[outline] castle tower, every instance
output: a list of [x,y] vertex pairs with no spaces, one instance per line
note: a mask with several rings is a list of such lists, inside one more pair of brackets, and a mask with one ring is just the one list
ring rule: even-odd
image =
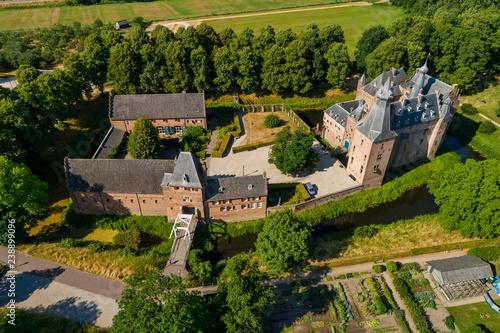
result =
[[444,137],[453,117],[452,110],[452,99],[448,96],[445,100],[441,106],[439,113],[439,119],[431,134],[429,142],[428,141],[427,157],[431,160],[435,158],[437,151],[443,141]]
[[355,177],[358,182],[368,188],[376,187],[381,185],[386,171],[397,134],[390,127],[390,107],[393,94],[390,81],[388,78],[383,85],[378,91],[376,96],[377,98],[366,118],[362,123],[355,127],[352,141],[349,147],[347,171]]
[[357,90],[358,90],[365,86],[366,84],[366,76],[364,72],[363,74],[359,80],[358,79]]
[[424,64],[421,68],[418,69],[417,76],[415,83],[408,97],[409,98],[414,98],[418,96],[418,94],[423,93],[423,91],[425,80],[426,75],[428,71],[427,60],[426,60]]

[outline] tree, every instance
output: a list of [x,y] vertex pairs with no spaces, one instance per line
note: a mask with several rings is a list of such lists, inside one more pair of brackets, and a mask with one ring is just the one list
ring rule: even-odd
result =
[[338,88],[343,88],[346,84],[346,80],[350,63],[346,45],[339,43],[333,43],[328,50],[327,54],[325,55],[328,65],[328,67],[326,79],[333,87]]
[[187,53],[180,41],[174,41],[169,44],[165,52],[166,69],[167,75],[165,75],[166,79],[164,81],[164,91],[169,92],[178,93],[183,91],[187,91],[191,86],[192,78],[189,68],[189,58]]
[[76,100],[80,99],[83,92],[89,100],[92,96],[92,88],[90,84],[90,78],[84,60],[81,55],[75,54],[71,54],[65,58],[63,65],[64,67],[64,73],[72,84],[68,85],[72,88],[74,97]]
[[209,313],[206,301],[196,292],[187,292],[181,278],[173,275],[170,277],[164,276],[155,271],[147,271],[141,270],[128,278],[126,287],[118,304],[119,312],[113,319],[113,327],[112,332],[149,332],[153,333],[174,332],[205,332],[213,330],[212,317]]
[[199,249],[192,249],[188,254],[187,261],[193,276],[196,278],[199,283],[204,284],[211,280],[212,268],[210,261],[206,259],[203,250]]
[[240,87],[243,93],[251,93],[255,90],[258,85],[259,81],[259,69],[258,58],[256,53],[251,46],[244,46],[241,50],[237,51],[238,62],[237,63],[237,72],[238,74],[236,80],[237,83]]
[[[227,92],[231,86],[234,82],[235,78],[235,65],[231,55],[231,51],[227,46],[223,46],[216,51],[214,58],[214,64],[215,76],[214,83],[218,88],[219,91],[223,92]],[[222,38],[222,32],[221,34],[221,40]]]
[[264,120],[264,126],[268,128],[272,128],[277,127],[280,125],[281,121],[281,119],[277,116],[273,114],[269,114],[271,115],[266,116]]
[[292,175],[308,167],[315,167],[319,161],[319,153],[312,149],[312,144],[314,140],[314,135],[310,132],[305,132],[299,129],[292,134],[290,133],[290,129],[287,125],[284,129],[277,134],[269,156],[269,163],[275,164],[278,169],[284,174]]
[[182,136],[182,140],[183,150],[186,151],[196,153],[204,149],[206,144],[210,138],[210,133],[201,126],[187,126],[185,132]]
[[134,94],[136,90],[136,86],[138,85],[139,68],[136,57],[129,43],[123,42],[112,47],[110,51],[108,74],[108,79],[113,81],[113,87],[117,94]]
[[48,187],[47,183],[41,181],[37,176],[32,174],[28,167],[22,164],[16,163],[4,156],[0,156],[0,216],[2,217],[0,221],[0,244],[5,245],[7,241],[7,236],[6,227],[9,219],[15,219],[15,224],[16,240],[21,242],[26,235],[25,227],[34,225],[36,219],[42,217],[46,211],[45,207],[42,203],[48,199],[47,191]]
[[492,122],[488,121],[482,121],[478,129],[479,132],[488,135],[493,133],[497,129],[495,125]]
[[430,193],[434,195],[436,203],[440,206],[440,218],[443,228],[447,230],[459,230],[461,234],[467,237],[494,238],[500,235],[500,172],[500,161],[494,160],[489,160],[478,162],[468,159],[464,165],[459,165],[445,173],[437,179],[431,180],[428,185]]
[[377,265],[373,265],[372,268],[375,274],[376,273],[382,273],[383,270],[381,265],[375,264]]
[[399,68],[403,66],[406,62],[406,46],[400,41],[393,37],[390,38],[380,43],[375,50],[366,57],[366,71],[369,78],[374,78],[383,72],[389,70],[390,67]]
[[162,150],[157,129],[153,125],[150,120],[143,117],[141,117],[136,120],[133,131],[129,138],[128,145],[128,150],[131,156],[135,159],[154,159],[159,157]]
[[223,298],[224,308],[224,314],[221,318],[225,325],[225,332],[232,333],[246,332],[251,333],[263,332],[264,320],[268,313],[268,307],[273,297],[273,293],[269,290],[265,290],[259,280],[259,271],[256,263],[246,264],[239,256],[235,256],[229,259],[220,277],[218,283],[218,287],[219,297]]
[[389,272],[394,272],[398,270],[398,265],[393,261],[389,261],[388,263],[387,261],[386,267]]
[[308,254],[308,245],[311,235],[311,229],[309,225],[300,219],[289,209],[279,211],[267,216],[263,230],[258,236],[256,244],[257,251],[268,268],[278,273],[283,272],[290,268],[293,263],[305,259]]
[[307,46],[304,40],[294,40],[287,46],[285,51],[286,65],[286,87],[296,92],[304,93],[308,91],[312,88],[311,66],[312,60],[309,56]]
[[277,93],[286,86],[287,73],[286,66],[286,54],[284,49],[277,45],[273,45],[270,50],[264,53],[263,64],[261,75],[262,83],[262,88],[266,89],[274,93]]
[[366,66],[365,58],[377,48],[377,46],[389,37],[387,30],[382,26],[375,26],[364,31],[360,39],[357,43],[355,54],[356,64],[359,71],[364,70]]
[[320,48],[323,54],[327,52],[331,45],[335,43],[339,43],[344,44],[345,42],[344,33],[340,25],[335,24],[333,25],[328,25],[321,29],[319,33],[320,44]]
[[193,73],[193,85],[198,92],[202,92],[210,86],[211,79],[210,72],[211,67],[210,64],[210,58],[206,50],[200,45],[197,49],[192,51],[190,56],[191,64],[191,69]]
[[128,30],[127,41],[128,41],[133,52],[137,54],[139,53],[143,46],[149,42],[149,38],[144,29],[141,25],[137,24],[135,24]]
[[104,41],[100,35],[96,34],[91,34],[84,40],[84,50],[82,53],[82,57],[84,61],[89,79],[102,92],[104,89],[104,83],[106,82],[106,78],[108,66],[109,50],[105,45]]

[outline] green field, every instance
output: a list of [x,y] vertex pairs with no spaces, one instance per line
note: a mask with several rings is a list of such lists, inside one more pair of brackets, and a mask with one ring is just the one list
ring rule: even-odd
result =
[[[491,309],[489,305],[484,301],[482,302],[462,306],[447,308],[449,313],[454,316],[456,324],[460,331],[464,331],[464,330],[477,325],[480,325],[488,330],[488,332],[500,332],[500,315]],[[489,317],[485,316],[481,319],[481,315],[489,315]]]
[[201,0],[170,0],[150,2],[94,5],[90,6],[63,6],[51,8],[33,8],[18,10],[6,10],[0,12],[0,29],[4,30],[11,29],[42,27],[50,26],[56,23],[65,24],[72,24],[75,20],[84,24],[91,23],[98,18],[105,22],[114,22],[118,20],[131,19],[137,16],[141,16],[146,19],[172,19],[199,16],[207,16],[241,12],[270,10],[302,6],[331,4],[352,1],[350,0],[242,0],[238,1],[218,0],[205,1]]
[[[88,6],[67,6],[52,8],[38,8],[0,11],[0,30],[26,28],[45,27],[57,24],[71,24],[76,21],[86,24],[91,23],[98,18],[105,22],[112,22],[124,19],[131,19],[137,16],[153,20],[179,19],[197,16],[207,16],[225,12],[250,11],[272,9],[286,6],[291,7],[299,5],[324,4],[342,1],[320,0],[292,0],[288,1],[280,0],[243,0],[236,2],[221,0],[208,1],[194,0],[174,0],[143,3],[131,3]],[[385,4],[370,5],[361,2],[359,6],[354,6],[300,11],[302,12],[276,13],[265,15],[223,19],[207,19],[206,23],[211,25],[217,30],[221,30],[226,27],[232,27],[237,33],[248,27],[256,30],[268,24],[272,25],[277,30],[284,28],[291,28],[295,31],[300,31],[311,23],[316,23],[321,27],[327,24],[340,24],[345,32],[346,42],[351,56],[353,55],[355,44],[365,29],[380,24],[387,25],[403,15],[403,11]]]
[[231,19],[217,20],[209,20],[204,21],[218,31],[230,26],[237,33],[241,32],[247,27],[257,30],[267,25],[271,25],[277,30],[285,28],[290,28],[298,33],[311,23],[316,23],[320,28],[328,24],[338,24],[342,26],[345,34],[346,43],[350,56],[353,56],[356,44],[362,33],[368,28],[377,25],[389,26],[394,20],[403,16],[403,12],[397,8],[384,3],[370,6],[356,6],[324,9],[300,12],[280,13],[258,16],[251,16]]

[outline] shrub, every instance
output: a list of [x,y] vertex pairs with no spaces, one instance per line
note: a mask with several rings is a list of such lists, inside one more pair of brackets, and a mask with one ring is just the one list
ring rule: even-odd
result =
[[301,202],[309,200],[311,197],[311,196],[306,189],[303,183],[301,183],[296,186],[296,192]]
[[274,128],[279,126],[281,122],[280,118],[277,116],[273,114],[269,114],[271,115],[266,116],[264,122],[264,126],[267,128]]
[[467,253],[469,255],[473,255],[485,261],[494,261],[500,258],[500,246],[490,246],[488,247],[482,247],[474,248],[470,249]]
[[75,239],[71,238],[65,238],[60,241],[60,246],[64,248],[71,248],[76,246],[76,242]]
[[388,310],[381,297],[377,296],[376,295],[373,299],[373,301],[378,313],[381,315],[386,313],[387,311]]
[[131,230],[124,230],[126,231],[121,231],[113,237],[113,242],[116,244],[121,246],[130,247],[134,249],[138,249],[141,240],[140,237],[140,233],[139,231]]
[[495,111],[495,113],[499,118],[500,116],[500,101],[496,102],[498,103],[498,107]]
[[464,103],[460,108],[462,112],[468,115],[473,115],[478,113],[478,112],[477,108],[472,105],[473,104]]
[[371,238],[375,236],[378,231],[377,227],[373,225],[364,225],[366,226],[361,226],[356,228],[354,231],[353,237],[357,239]]
[[339,283],[341,282],[337,283],[337,288],[339,292],[340,299],[343,301],[347,301],[346,295],[345,295],[343,287],[341,283]]
[[127,137],[124,136],[117,145],[110,148],[111,153],[106,156],[106,158],[113,159],[117,158],[118,156],[123,150],[126,146],[127,142]]
[[377,265],[373,265],[373,268],[372,266],[374,273],[382,273],[382,269],[383,270],[381,265],[375,264]]
[[454,317],[450,315],[451,316],[447,316],[444,320],[444,322],[448,329],[455,331]]
[[481,123],[478,129],[479,132],[488,135],[496,131],[496,127],[493,123],[489,121],[484,121],[486,122],[481,122]]
[[336,319],[337,321],[338,315],[337,317],[337,312],[333,303],[334,302],[330,302],[329,305],[330,310],[335,321]]
[[91,242],[91,243],[87,245],[87,248],[94,252],[101,252],[105,250],[106,250],[106,246],[103,243],[99,242]]
[[391,306],[393,310],[399,309],[398,308],[398,306],[392,295],[391,290],[389,289],[385,280],[382,276],[381,278],[381,282],[383,289],[384,294],[388,302]]
[[233,139],[233,135],[228,132],[225,136],[223,140],[222,140],[218,149],[213,148],[211,156],[212,157],[222,158],[227,149],[231,144]]
[[394,272],[398,270],[398,267],[396,263],[392,261],[388,261],[390,262],[387,262],[386,267],[389,272]]

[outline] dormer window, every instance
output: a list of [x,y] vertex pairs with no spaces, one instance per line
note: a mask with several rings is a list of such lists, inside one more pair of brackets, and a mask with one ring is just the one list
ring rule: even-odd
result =
[[397,121],[396,126],[399,126],[397,127],[401,126],[401,121]]
[[403,113],[403,109],[399,109],[398,111],[398,115],[402,115]]
[[409,124],[410,120],[409,118],[407,119],[406,120],[406,124]]
[[435,111],[431,111],[431,117],[435,117],[436,113]]
[[414,119],[414,121],[418,121],[418,116],[415,116]]
[[424,105],[426,109],[429,108],[430,104],[427,102],[425,102]]
[[421,104],[417,104],[417,111],[421,111],[422,109],[422,108]]
[[252,184],[248,184],[248,190],[252,190],[253,189],[253,185]]
[[427,118],[427,114],[425,113],[422,114],[423,119],[426,119]]
[[184,174],[183,177],[183,181],[185,182],[189,182],[189,178],[187,174]]
[[410,111],[410,114],[413,110],[411,106],[408,106],[407,109],[409,113]]

